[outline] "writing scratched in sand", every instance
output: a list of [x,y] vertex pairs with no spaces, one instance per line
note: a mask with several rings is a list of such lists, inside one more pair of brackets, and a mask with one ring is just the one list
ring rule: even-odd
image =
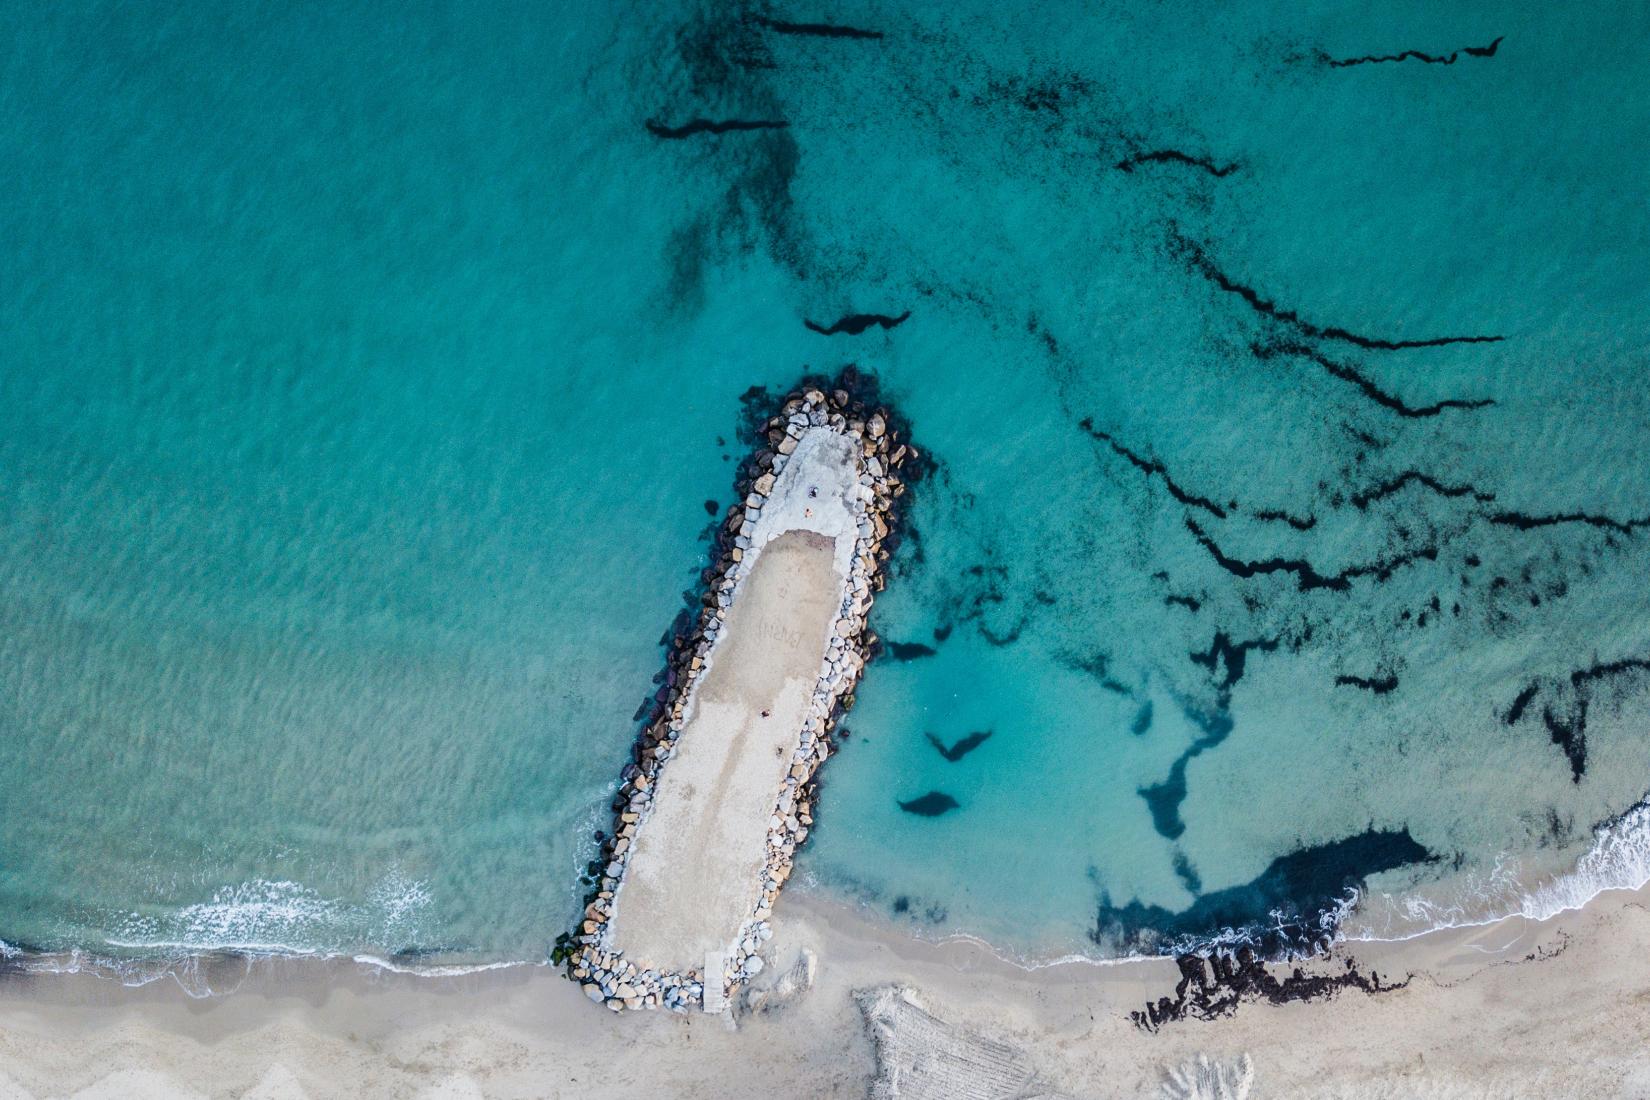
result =
[[789,650],[798,650],[802,645],[803,639],[800,631],[787,628],[780,623],[770,620],[757,625],[755,635],[760,639],[783,647]]

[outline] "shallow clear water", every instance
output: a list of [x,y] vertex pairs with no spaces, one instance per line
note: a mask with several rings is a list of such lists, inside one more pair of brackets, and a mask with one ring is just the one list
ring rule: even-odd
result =
[[[1506,904],[1507,883],[1565,867],[1650,786],[1646,604],[1650,498],[1644,149],[1650,142],[1643,9],[1442,13],[1420,3],[1368,12],[1250,4],[1226,7],[853,5],[830,16],[883,38],[790,35],[727,5],[490,10],[439,5],[342,16],[245,3],[203,19],[93,3],[14,16],[0,88],[0,775],[0,940],[129,956],[226,946],[535,959],[565,926],[672,617],[703,563],[706,502],[729,500],[742,392],[852,360],[877,374],[939,466],[921,486],[877,629],[934,655],[878,661],[865,679],[804,860],[810,882],[935,932],[980,933],[1014,951],[1100,953],[1316,906],[1358,884],[1385,898],[1363,927],[1403,931],[1438,914]],[[663,140],[644,129],[695,119],[786,120],[788,127]],[[802,322],[910,310],[897,328],[821,337]],[[1488,46],[1494,55],[1335,66],[1323,60]],[[961,804],[938,818],[899,808],[932,789]],[[954,763],[931,745],[988,732]],[[1454,335],[1503,340],[1392,348]]]

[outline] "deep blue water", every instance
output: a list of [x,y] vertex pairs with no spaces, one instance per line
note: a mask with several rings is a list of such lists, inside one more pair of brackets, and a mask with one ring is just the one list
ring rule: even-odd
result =
[[[106,2],[12,10],[0,76],[0,940],[144,956],[221,946],[534,959],[566,924],[670,621],[704,561],[706,502],[729,503],[743,393],[853,361],[877,376],[934,460],[874,625],[907,649],[868,670],[805,857],[807,888],[853,898],[929,933],[974,932],[1017,952],[1098,954],[1303,918],[1364,886],[1363,929],[1393,932],[1504,909],[1521,884],[1572,865],[1594,828],[1650,791],[1649,465],[1650,210],[1642,164],[1650,133],[1643,9],[1243,4],[844,5],[825,11],[699,5],[399,5],[338,11],[249,2],[174,12]],[[841,316],[910,313],[899,325],[824,335]],[[957,805],[932,816],[900,809],[934,791]],[[821,18],[868,35],[795,33]],[[693,119],[775,124],[709,133]]]

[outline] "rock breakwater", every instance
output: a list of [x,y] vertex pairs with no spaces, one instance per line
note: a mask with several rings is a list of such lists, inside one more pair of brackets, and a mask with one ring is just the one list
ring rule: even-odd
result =
[[[612,804],[616,820],[592,869],[595,882],[578,926],[560,939],[553,956],[592,1000],[615,1011],[659,1007],[679,1012],[722,1009],[732,989],[763,970],[762,948],[772,935],[769,922],[778,896],[814,823],[819,767],[831,752],[838,720],[851,706],[859,676],[879,644],[867,621],[874,597],[886,585],[883,567],[894,548],[902,500],[921,460],[894,415],[878,402],[874,383],[848,367],[834,379],[809,379],[781,400],[758,429],[755,452],[740,469],[737,500],[718,529],[703,593],[668,633],[669,654],[663,677]],[[701,687],[718,657],[728,654],[729,617],[765,548],[800,533],[831,546],[835,581],[830,629],[816,641],[823,656],[797,730],[779,731],[790,758],[763,820],[747,822],[753,836],[765,830],[764,858],[754,882],[739,876],[737,906],[743,917],[719,950],[706,951],[702,965],[636,956],[627,943],[661,943],[631,927],[641,919],[659,921],[659,896],[626,898],[625,888],[638,846],[652,840],[655,864],[661,847],[646,831],[659,806],[667,765],[693,736],[718,737],[720,729],[689,728],[702,713]],[[766,619],[743,627],[767,645],[782,627]],[[618,913],[628,900],[623,935],[614,936]],[[693,842],[714,846],[721,841],[708,835]]]

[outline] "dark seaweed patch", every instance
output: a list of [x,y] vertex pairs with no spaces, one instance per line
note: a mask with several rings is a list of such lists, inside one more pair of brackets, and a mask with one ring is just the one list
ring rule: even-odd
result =
[[1103,895],[1090,937],[1095,943],[1141,950],[1171,949],[1180,953],[1206,948],[1224,933],[1243,932],[1260,952],[1270,955],[1309,948],[1321,941],[1349,891],[1361,889],[1370,876],[1404,866],[1435,861],[1436,857],[1413,838],[1408,829],[1378,830],[1372,827],[1359,834],[1322,844],[1304,847],[1274,860],[1259,876],[1249,882],[1198,896],[1190,907],[1177,912],[1135,901],[1116,907]]
[[[984,641],[996,648],[1007,647],[1018,640],[1029,621],[1032,609],[1021,606],[1012,620],[1007,617],[1009,601],[1006,591],[1008,572],[1006,567],[994,563],[974,564],[961,572],[968,589],[951,597],[940,613],[946,635],[959,623],[971,623]],[[1039,591],[1034,597],[1038,604],[1047,605],[1053,598]],[[943,640],[943,636],[936,630],[936,640]]]
[[1399,685],[1398,677],[1391,674],[1369,678],[1352,675],[1336,675],[1334,682],[1337,686],[1350,686],[1369,691],[1377,695],[1387,694],[1395,690]]
[[1160,783],[1140,788],[1136,791],[1146,803],[1156,831],[1167,839],[1176,839],[1186,831],[1179,810],[1187,794],[1186,770],[1190,760],[1221,743],[1229,736],[1234,724],[1225,709],[1226,699],[1223,694],[1221,709],[1205,712],[1183,707],[1185,715],[1203,730],[1203,734],[1192,742],[1172,764],[1168,776]]
[[1587,702],[1586,697],[1580,697],[1575,708],[1569,715],[1559,715],[1550,707],[1544,707],[1542,712],[1543,722],[1553,743],[1558,746],[1570,764],[1573,783],[1579,783],[1586,766],[1586,744],[1585,733]]
[[1425,473],[1415,470],[1407,470],[1401,474],[1351,496],[1350,503],[1360,510],[1365,510],[1370,503],[1394,494],[1413,484],[1417,484],[1440,496],[1451,499],[1469,497],[1480,503],[1493,503],[1496,498],[1494,493],[1480,490],[1471,485],[1448,485]]
[[1177,839],[1186,829],[1179,811],[1187,795],[1186,770],[1191,759],[1223,743],[1235,725],[1228,712],[1232,687],[1244,676],[1248,656],[1252,651],[1271,652],[1279,646],[1280,639],[1257,639],[1235,642],[1223,631],[1217,630],[1207,653],[1193,651],[1189,656],[1194,663],[1220,674],[1216,682],[1218,701],[1215,710],[1201,710],[1182,703],[1182,712],[1203,732],[1175,760],[1164,780],[1136,791],[1146,803],[1156,831],[1167,839]]
[[926,740],[949,762],[954,763],[959,761],[992,736],[992,731],[976,731],[968,734],[949,747],[932,732],[925,732]]
[[800,162],[800,148],[794,136],[785,128],[768,128],[732,145],[717,142],[712,160],[717,170],[726,174],[727,182],[722,194],[671,232],[665,255],[669,298],[676,308],[694,308],[703,301],[706,269],[728,254],[748,251],[764,240],[773,258],[801,278],[808,278],[812,252],[791,191]]
[[1094,427],[1092,418],[1085,418],[1079,422],[1079,427],[1092,437],[1107,444],[1113,451],[1143,473],[1161,478],[1173,498],[1185,505],[1199,508],[1209,512],[1219,518],[1226,518],[1228,512],[1218,504],[1207,498],[1189,493],[1179,486],[1161,462],[1143,457],[1125,447],[1109,434]]
[[887,330],[894,328],[906,321],[911,315],[909,309],[897,316],[878,314],[853,314],[844,316],[828,326],[823,326],[813,321],[804,319],[804,325],[811,331],[824,335],[844,334],[858,336],[874,326]]
[[1066,667],[1090,676],[1104,689],[1125,697],[1133,696],[1133,692],[1127,686],[1110,676],[1109,671],[1110,657],[1104,653],[1096,653],[1088,655],[1063,655],[1059,662]]
[[1151,700],[1146,700],[1138,710],[1131,722],[1130,731],[1134,736],[1142,736],[1150,730],[1153,720],[1153,704]]
[[1283,522],[1298,531],[1305,531],[1313,529],[1318,521],[1315,516],[1298,517],[1284,511],[1275,509],[1264,509],[1250,513],[1255,520],[1270,522]]
[[779,34],[798,36],[846,39],[874,40],[883,38],[882,32],[842,25],[818,23],[800,23],[777,20],[759,16],[754,20],[760,25]]
[[1300,592],[1322,589],[1341,592],[1350,590],[1352,580],[1367,576],[1384,582],[1398,569],[1421,560],[1436,561],[1437,547],[1424,547],[1368,563],[1348,567],[1334,574],[1322,574],[1304,559],[1274,558],[1252,561],[1229,557],[1189,516],[1185,521],[1187,528],[1221,568],[1241,579],[1248,579],[1280,572],[1294,575]]
[[1174,854],[1173,861],[1173,868],[1175,873],[1185,887],[1187,891],[1195,896],[1202,892],[1202,883],[1200,877],[1184,852],[1177,849]]
[[1176,163],[1198,168],[1217,178],[1224,177],[1236,171],[1240,165],[1234,163],[1219,165],[1209,158],[1191,155],[1174,149],[1161,149],[1132,155],[1117,163],[1116,168],[1124,172],[1132,172],[1135,166],[1148,163]]
[[1568,678],[1568,693],[1540,680],[1533,681],[1517,694],[1502,721],[1510,727],[1521,720],[1538,694],[1549,688],[1549,700],[1542,708],[1543,723],[1553,743],[1559,747],[1570,764],[1573,782],[1579,783],[1585,772],[1587,761],[1587,724],[1596,688],[1601,684],[1625,675],[1650,672],[1650,658],[1629,657],[1607,662],[1599,662],[1571,672]]
[[1489,399],[1450,399],[1423,406],[1413,406],[1380,388],[1371,380],[1351,366],[1331,359],[1315,349],[1301,343],[1289,341],[1276,341],[1269,343],[1251,342],[1250,353],[1258,360],[1265,361],[1278,356],[1290,356],[1307,359],[1320,367],[1333,377],[1353,385],[1365,396],[1380,406],[1402,417],[1414,419],[1434,417],[1449,409],[1472,410],[1493,406],[1495,402]]
[[645,128],[656,137],[665,140],[679,140],[701,134],[719,135],[735,132],[781,129],[788,128],[789,122],[781,120],[713,120],[702,118],[694,118],[679,126],[670,126],[653,119],[646,120]]
[[1221,665],[1224,669],[1224,674],[1215,685],[1224,692],[1234,686],[1242,677],[1246,669],[1247,657],[1251,651],[1271,652],[1276,650],[1280,640],[1276,638],[1264,639],[1251,639],[1236,643],[1223,631],[1217,629],[1207,652],[1192,651],[1188,657],[1193,663],[1206,668],[1212,673]]
[[1573,524],[1582,524],[1627,535],[1640,528],[1650,526],[1650,515],[1621,521],[1601,514],[1576,512],[1547,515],[1534,515],[1510,511],[1493,514],[1489,518],[1490,522],[1499,525],[1512,527],[1523,532],[1549,526]]
[[1231,278],[1217,267],[1198,244],[1176,233],[1171,239],[1171,248],[1186,264],[1189,270],[1211,282],[1224,292],[1238,296],[1257,313],[1285,324],[1313,338],[1341,341],[1371,350],[1398,350],[1452,345],[1501,342],[1505,337],[1498,335],[1470,335],[1437,337],[1414,340],[1395,340],[1361,335],[1339,327],[1321,325],[1307,320],[1295,311],[1286,309],[1263,297],[1254,289]]
[[1334,58],[1320,50],[1315,53],[1316,60],[1330,67],[1341,68],[1371,64],[1396,63],[1408,60],[1417,60],[1428,65],[1453,65],[1460,57],[1487,58],[1494,57],[1505,36],[1499,36],[1486,46],[1461,48],[1446,55],[1432,55],[1413,49],[1390,55],[1370,55],[1341,59]]
[[1183,606],[1195,613],[1200,610],[1202,603],[1197,599],[1188,595],[1170,594],[1164,597],[1165,606]]
[[936,817],[959,807],[959,803],[951,796],[942,792],[932,791],[915,799],[907,801],[898,801],[899,807],[905,812],[924,817]]
[[1088,78],[1077,73],[1065,72],[1031,79],[1016,77],[990,81],[984,95],[977,95],[974,100],[976,106],[986,106],[993,102],[1007,102],[1015,104],[1029,112],[1061,116],[1066,109],[1092,96],[1094,85]]
[[1539,682],[1533,682],[1520,691],[1513,701],[1507,713],[1503,718],[1504,724],[1511,726],[1520,721],[1528,706],[1540,690]]

